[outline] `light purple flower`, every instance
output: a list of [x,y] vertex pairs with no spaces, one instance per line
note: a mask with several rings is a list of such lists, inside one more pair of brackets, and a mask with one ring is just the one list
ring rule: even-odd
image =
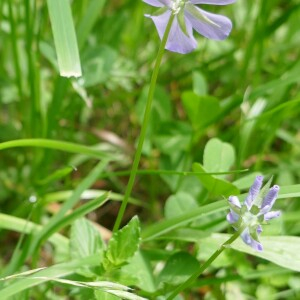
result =
[[236,196],[230,196],[228,200],[230,207],[230,211],[227,215],[227,221],[232,225],[235,230],[237,230],[241,227],[247,226],[246,227],[241,234],[241,237],[246,244],[258,251],[262,251],[263,247],[259,241],[258,237],[262,230],[261,224],[263,224],[272,219],[280,216],[281,215],[280,211],[270,211],[276,200],[280,189],[278,185],[271,187],[265,197],[261,200],[262,194],[261,189],[263,181],[263,176],[257,176],[253,184],[249,190],[249,192],[242,206]]
[[227,17],[207,12],[199,8],[196,4],[204,4],[225,5],[234,3],[237,0],[142,0],[148,4],[160,8],[157,15],[145,15],[152,19],[158,31],[160,38],[162,39],[169,20],[173,13],[175,16],[167,41],[166,48],[171,51],[184,54],[192,51],[196,48],[197,43],[193,35],[193,28],[200,34],[210,39],[217,40],[223,40],[228,36],[232,28],[232,23]]
[[250,187],[249,192],[245,201],[245,203],[247,206],[249,210],[250,210],[253,204],[254,200],[258,195],[262,186],[263,180],[263,176],[257,176],[252,186]]

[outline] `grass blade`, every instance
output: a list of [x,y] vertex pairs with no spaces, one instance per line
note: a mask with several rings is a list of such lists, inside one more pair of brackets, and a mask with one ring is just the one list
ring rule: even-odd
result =
[[213,213],[224,210],[228,207],[226,200],[222,200],[217,202],[200,207],[190,212],[183,214],[179,216],[164,220],[157,223],[151,226],[144,230],[141,235],[144,241],[151,240],[155,238],[173,230],[181,227],[186,224],[201,218],[205,215],[206,216]]
[[81,66],[78,47],[72,15],[70,4],[70,1],[66,0],[48,0],[47,2],[54,40],[57,56],[60,75],[64,77],[78,77],[82,76]]
[[36,147],[52,149],[59,150],[72,153],[78,153],[83,154],[100,159],[106,158],[111,159],[115,158],[117,156],[110,155],[102,151],[98,150],[94,148],[83,145],[79,145],[75,143],[68,142],[55,140],[43,139],[20,139],[18,140],[14,140],[6,142],[0,143],[0,150],[11,149],[9,148],[26,147]]
[[[80,268],[84,266],[95,266],[99,265],[99,255],[91,256],[84,258],[82,258],[68,262],[55,265],[39,272],[31,275],[25,278],[23,278],[14,283],[12,283],[8,286],[0,290],[0,299],[6,299],[36,285],[46,282],[52,279],[52,278],[56,278],[72,274],[76,271],[76,269]],[[39,278],[35,278],[37,274],[39,275]]]

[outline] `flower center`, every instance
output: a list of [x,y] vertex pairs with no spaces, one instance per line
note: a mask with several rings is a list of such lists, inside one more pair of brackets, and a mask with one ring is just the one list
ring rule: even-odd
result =
[[173,12],[173,14],[178,14],[183,7],[184,7],[187,0],[173,0],[171,6],[171,8]]
[[257,220],[257,216],[252,214],[253,213],[246,211],[248,212],[245,212],[242,218],[244,223],[248,226],[250,227],[258,224]]

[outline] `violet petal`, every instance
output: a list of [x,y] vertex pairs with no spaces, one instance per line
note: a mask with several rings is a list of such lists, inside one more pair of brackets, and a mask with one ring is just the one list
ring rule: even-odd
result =
[[259,234],[260,234],[263,230],[261,225],[258,225],[256,230],[258,235]]
[[268,212],[271,209],[277,198],[280,187],[278,185],[274,185],[269,191],[267,195],[265,197],[262,203],[261,208],[262,209],[263,209],[267,206],[269,206]]
[[[188,36],[181,30],[180,26],[176,17],[175,17],[173,22],[171,28],[167,42],[166,47],[168,50],[184,54],[192,51],[197,47],[197,43],[193,36],[192,27],[189,21],[185,17],[185,23]],[[155,24],[159,34],[161,40],[166,29],[166,27],[171,15],[171,11],[168,11],[163,14],[158,16],[149,16]]]
[[251,239],[252,239],[250,235],[249,230],[248,228],[244,228],[246,229],[241,233],[241,237],[246,244],[250,245],[251,243]]
[[267,221],[272,219],[275,218],[279,217],[281,214],[281,212],[279,211],[271,211],[273,212],[269,212],[265,214],[264,215],[264,220]]
[[230,204],[231,204],[239,208],[241,208],[241,205],[239,200],[237,196],[230,196],[229,199]]
[[[202,19],[195,17],[195,14],[191,14],[191,10],[187,8],[185,11],[185,15],[192,25],[193,28],[200,34],[210,39],[218,40],[222,40],[226,38],[229,34],[232,28],[232,23],[227,17],[220,15],[209,13],[195,6],[195,8],[203,17]],[[208,21],[204,20],[208,18]]]
[[248,195],[245,201],[245,203],[249,210],[252,206],[252,204],[254,200],[258,195],[260,191],[263,181],[263,176],[256,176],[254,182],[250,188],[249,191]]
[[226,220],[227,218],[227,221],[231,224],[236,223],[239,219],[240,216],[232,210],[227,214]]
[[262,244],[252,238],[249,232],[249,229],[247,228],[242,232],[241,237],[246,244],[250,246],[255,250],[258,251],[262,251],[263,249]]
[[251,241],[251,245],[250,245],[254,250],[259,251],[263,251],[263,247],[262,244],[257,241],[253,239]]

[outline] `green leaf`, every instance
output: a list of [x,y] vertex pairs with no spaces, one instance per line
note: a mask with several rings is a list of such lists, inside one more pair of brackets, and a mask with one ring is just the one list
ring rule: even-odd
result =
[[165,216],[167,219],[181,215],[198,207],[197,203],[193,197],[187,193],[183,192],[180,192],[175,195],[170,196],[167,200],[165,206]]
[[199,267],[199,263],[196,258],[189,254],[185,252],[179,252],[171,256],[167,261],[165,266],[159,275],[157,280],[160,285],[164,283],[175,286],[180,284],[187,280]]
[[74,26],[70,4],[70,1],[66,0],[47,0],[47,2],[54,40],[57,56],[60,73],[61,76],[68,77],[74,76],[75,77],[80,77],[82,74],[76,35]]
[[[100,235],[98,230],[94,227],[92,223],[84,218],[81,218],[76,220],[73,224],[71,229],[70,242],[70,253],[72,259],[78,259],[87,257],[93,255],[99,255],[99,263],[102,259],[103,253],[105,245]],[[83,267],[76,272],[86,277],[91,277],[95,274],[87,267]]]
[[249,146],[251,146],[252,140],[254,138],[252,135],[255,128],[257,124],[257,120],[255,118],[261,115],[263,112],[267,104],[265,99],[257,99],[250,109],[249,110],[244,112],[245,114],[245,123],[241,127],[239,137],[239,152],[238,165],[241,165],[242,162],[248,154],[247,151],[249,151]]
[[62,223],[66,224],[66,218],[70,221],[82,216],[88,212],[106,202],[108,194],[106,193],[100,196],[96,199],[85,204],[81,207],[77,209],[69,215],[65,216],[66,213],[71,209],[78,203],[83,192],[89,188],[97,179],[107,165],[107,161],[102,161],[97,164],[75,189],[68,199],[63,205],[58,213],[52,217],[50,221],[43,228],[36,240],[43,239],[43,237],[51,235],[51,233],[55,232],[58,228],[62,228]]
[[[244,243],[241,239],[236,240],[231,246],[231,248],[245,253],[265,259],[285,268],[300,272],[300,237],[288,236],[263,236],[259,239],[265,249],[261,252],[255,251],[250,247]],[[227,240],[231,236],[228,234],[213,234],[211,237],[202,239],[201,243],[211,242],[210,243],[215,246],[211,248],[211,252],[217,249],[221,244]]]
[[[227,197],[231,195],[237,195],[240,193],[238,189],[231,183],[222,179],[217,178],[216,176],[208,175],[202,175],[198,174],[197,177],[201,182],[206,189],[211,193],[211,195],[219,196],[223,196]],[[193,171],[198,172],[207,172],[204,168],[200,163],[194,163],[193,166]]]
[[[61,191],[48,193],[42,196],[41,200],[42,200],[44,205],[51,203],[61,201],[66,201],[72,195],[73,191],[71,190],[63,190]],[[109,192],[106,190],[90,189],[86,189],[80,196],[81,200],[90,200],[98,197]],[[110,196],[110,200],[118,201],[122,201],[124,197],[124,195],[110,192],[109,194]],[[131,203],[135,205],[140,206],[145,205],[140,200],[130,197],[129,199],[129,203]]]
[[108,193],[105,194],[95,199],[90,201],[79,207],[69,214],[60,218],[61,219],[57,219],[51,218],[55,221],[52,223],[49,222],[47,225],[50,224],[49,226],[43,228],[43,229],[39,234],[36,239],[41,238],[37,242],[40,242],[54,234],[56,232],[75,221],[77,219],[82,217],[87,214],[91,212],[105,203],[108,199]]
[[[128,285],[133,285],[138,287],[144,291],[151,293],[155,292],[157,288],[153,274],[152,266],[150,260],[147,256],[143,251],[138,250],[132,258],[128,262],[128,264],[121,269],[121,277],[122,281]],[[133,282],[128,283],[125,278],[133,278]]]
[[262,175],[262,174],[258,172],[254,172],[250,174],[248,174],[234,181],[233,183],[238,189],[242,190],[249,189],[253,183],[257,175]]
[[224,200],[213,203],[197,208],[192,211],[183,214],[179,216],[158,222],[144,229],[142,233],[142,237],[144,241],[154,239],[175,229],[183,227],[192,222],[200,219],[204,216],[208,216],[215,213],[220,211],[224,211],[228,206],[227,201]]
[[61,169],[57,170],[51,174],[47,176],[48,177],[42,179],[37,182],[37,184],[41,185],[45,185],[49,184],[54,181],[56,181],[65,177],[75,170],[75,168],[73,167],[68,166]]
[[298,185],[294,185],[284,186],[280,187],[280,191],[279,194],[278,199],[285,198],[287,198],[300,197],[300,184],[296,184]]
[[[14,231],[27,234],[31,234],[32,232],[36,232],[42,230],[42,226],[34,223],[30,221],[12,216],[0,213],[0,228],[2,229]],[[64,251],[63,250],[68,248],[68,243],[69,243],[68,239],[59,233],[54,233],[50,238],[49,236],[49,241],[56,247],[61,250],[58,251],[60,252]]]
[[[152,134],[157,132],[158,134],[160,131],[160,127],[161,123],[166,122],[171,120],[172,112],[172,106],[170,96],[161,86],[157,85],[155,89],[150,119],[149,122],[149,127],[148,132]],[[136,106],[135,107],[135,111],[139,122],[142,123],[143,117],[148,95],[149,86],[145,86],[142,91],[139,98]]]
[[191,122],[194,129],[199,130],[204,129],[215,121],[219,115],[221,111],[219,100],[213,97],[209,96],[204,96],[206,95],[199,96],[192,92],[184,92],[182,95],[182,102],[185,110]]
[[105,256],[104,265],[106,269],[110,269],[112,267],[118,267],[124,265],[135,253],[138,249],[140,240],[140,224],[139,220],[137,216],[134,216],[128,224],[118,231],[114,233],[112,237],[109,242]]
[[[204,151],[204,155],[203,159],[204,167],[199,163],[193,163],[193,171],[198,172],[224,172],[228,171],[233,164],[235,159],[235,155],[234,148],[229,144],[223,142],[216,138],[213,138],[207,142]],[[204,175],[198,174],[197,177],[201,182],[206,189],[213,195],[220,196],[222,195],[226,197],[230,195],[235,195],[239,194],[239,190],[231,183],[225,180],[224,177],[227,175]]]
[[84,218],[81,218],[76,220],[73,224],[71,228],[70,243],[70,250],[71,258],[74,259],[83,258],[89,256],[99,254],[99,261],[102,254],[104,250],[105,245],[101,237],[99,232],[92,223]]
[[113,66],[118,56],[117,52],[109,46],[103,46],[98,46],[91,48],[89,48],[84,52],[82,57],[84,74],[82,79],[84,87],[89,87],[94,86],[101,83],[104,83],[112,77]]
[[193,72],[193,90],[194,94],[198,95],[199,96],[204,96],[208,94],[208,87],[206,79],[202,73],[197,71]]
[[82,18],[77,28],[78,35],[78,42],[79,48],[82,48],[88,37],[88,35],[95,24],[97,20],[103,9],[104,5],[106,2],[106,0],[90,0]]
[[114,295],[98,290],[97,289],[94,293],[96,300],[118,300],[122,298],[119,297]]
[[18,281],[11,283],[7,286],[0,290],[0,299],[6,299],[23,291],[37,285],[42,284],[48,281],[71,274],[75,273],[77,269],[86,266],[91,267],[99,265],[99,260],[98,256],[89,256],[91,257],[81,258],[81,259],[59,264],[50,267],[42,270],[37,273],[32,274],[24,278],[24,277],[20,278]]
[[[227,172],[234,163],[235,159],[235,153],[234,149],[231,144],[223,142],[216,138],[211,138],[207,143],[204,150],[203,165],[207,172]],[[221,178],[222,174],[215,177]]]
[[119,297],[119,299],[134,300],[148,300],[148,299],[141,297],[126,291],[116,290],[107,290],[106,292]]
[[192,129],[187,123],[175,121],[170,122],[165,122],[159,127],[159,131],[154,138],[155,144],[159,150],[165,154],[172,157],[173,160],[179,156],[181,151],[186,151],[189,146],[191,139]]
[[264,82],[259,86],[252,90],[250,95],[249,96],[250,99],[256,99],[266,94],[275,89],[281,88],[282,89],[286,87],[288,85],[292,84],[296,82],[299,82],[300,78],[300,74],[289,72],[286,73],[285,76],[280,77],[270,81]]
[[16,140],[11,140],[6,142],[0,143],[0,150],[11,149],[9,148],[30,147],[34,147],[52,149],[66,152],[75,153],[80,153],[89,156],[101,159],[108,159],[115,160],[118,155],[109,154],[96,148],[69,142],[61,141],[57,140],[43,139],[20,139]]
[[[13,285],[17,291],[15,292],[8,288],[4,289],[6,293],[4,297],[6,300],[7,295],[11,296],[12,295],[17,294],[24,289],[24,284],[19,284],[24,282],[28,282],[28,278],[34,284],[30,286],[33,286],[43,282],[50,281],[73,286],[81,288],[90,288],[96,290],[102,290],[102,291],[110,294],[119,296],[123,299],[136,300],[143,300],[144,298],[135,295],[129,292],[130,288],[121,284],[116,283],[108,281],[94,281],[90,282],[84,281],[78,281],[61,278],[58,277],[59,272],[68,272],[68,263],[65,264],[57,265],[49,268],[37,269],[4,278],[1,280],[4,281],[9,280],[15,278],[21,277],[21,280],[14,284]],[[78,267],[78,260],[84,267],[85,260],[92,265],[94,265],[94,256],[90,257],[86,257],[86,259],[74,260],[71,266]],[[26,279],[23,277],[29,275]],[[67,270],[63,270],[65,266]]]

